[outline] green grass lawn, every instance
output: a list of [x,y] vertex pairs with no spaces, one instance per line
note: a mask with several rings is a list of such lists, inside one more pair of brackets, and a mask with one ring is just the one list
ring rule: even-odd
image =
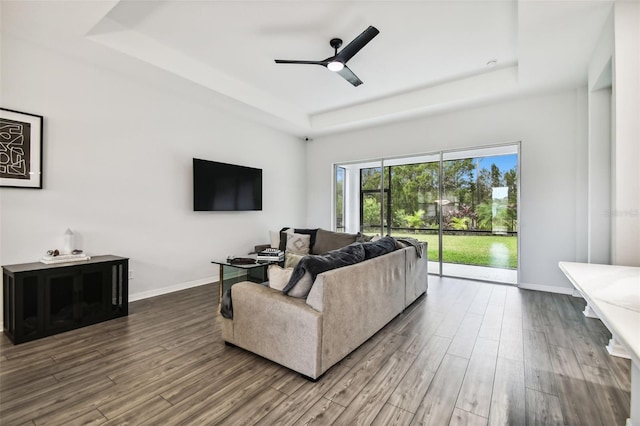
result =
[[[443,262],[452,263],[517,269],[517,236],[499,236],[495,235],[483,236],[449,235],[443,235]],[[394,233],[393,237],[411,237],[428,242],[428,256],[430,261],[438,261],[438,235],[430,235],[403,233]]]

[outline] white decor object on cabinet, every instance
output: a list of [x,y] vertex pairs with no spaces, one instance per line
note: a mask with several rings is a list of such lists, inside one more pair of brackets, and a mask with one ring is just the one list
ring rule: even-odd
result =
[[75,247],[75,239],[74,234],[69,227],[64,234],[64,238],[63,253],[66,254],[71,254]]

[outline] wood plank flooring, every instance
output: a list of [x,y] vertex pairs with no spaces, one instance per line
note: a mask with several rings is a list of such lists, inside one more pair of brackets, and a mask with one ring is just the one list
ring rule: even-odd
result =
[[135,425],[221,424],[238,425],[551,425],[624,425],[629,414],[630,388],[630,361],[609,356],[604,348],[610,336],[599,320],[583,317],[584,301],[573,297],[450,278],[430,277],[429,292],[314,383],[276,364],[238,348],[225,346],[221,338],[221,318],[217,311],[218,283],[131,303],[130,316],[15,346],[3,334],[0,340],[0,425],[74,425],[78,424]]

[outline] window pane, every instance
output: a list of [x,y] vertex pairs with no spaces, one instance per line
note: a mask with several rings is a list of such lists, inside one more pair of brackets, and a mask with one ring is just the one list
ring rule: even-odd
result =
[[372,168],[365,168],[361,169],[361,190],[380,190],[381,184],[381,167],[376,167]]
[[439,161],[434,161],[417,163],[389,166],[391,179],[390,187],[391,207],[391,221],[392,225],[390,234],[396,237],[411,237],[428,243],[428,254],[430,262],[429,273],[439,273],[439,214],[438,199]]
[[380,197],[380,192],[374,192],[362,193],[361,212],[361,232],[368,234],[379,234],[381,229],[381,213],[382,205]]
[[468,152],[474,157],[462,158],[458,157],[443,162],[443,197],[442,201],[443,217],[443,274],[492,281],[511,283],[517,283],[517,154],[493,155],[485,153],[480,149],[474,152]]

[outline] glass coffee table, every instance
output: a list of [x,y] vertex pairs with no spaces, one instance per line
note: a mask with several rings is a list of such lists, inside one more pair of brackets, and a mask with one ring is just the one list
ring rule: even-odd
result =
[[[244,281],[248,281],[264,285],[268,285],[268,281],[267,270],[269,265],[276,264],[283,265],[283,262],[273,261],[255,261],[255,263],[231,263],[228,258],[224,260],[212,260],[211,263],[219,265],[219,303],[221,302],[223,293],[234,284]],[[245,258],[255,258],[255,255],[249,255],[241,257]]]

